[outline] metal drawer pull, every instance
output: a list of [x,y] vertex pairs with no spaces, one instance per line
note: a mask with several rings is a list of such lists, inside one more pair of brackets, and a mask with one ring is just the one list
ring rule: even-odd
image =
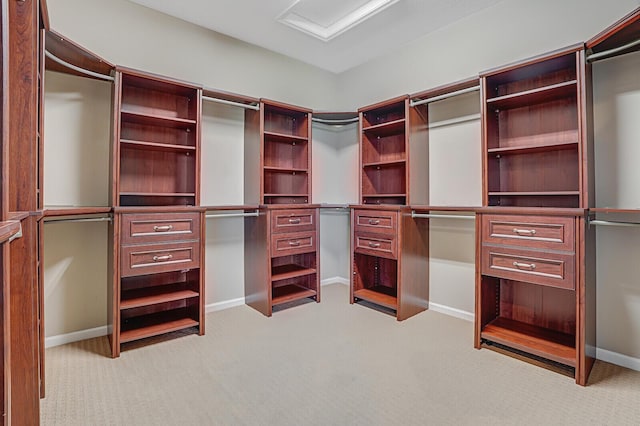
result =
[[374,248],[378,248],[382,245],[379,243],[378,243],[369,242],[369,247]]
[[295,218],[297,219],[289,219],[289,223],[292,224],[299,224],[301,222],[300,218]]
[[173,256],[171,255],[165,255],[161,256],[153,256],[152,260],[155,262],[161,262],[171,260]]
[[513,231],[515,233],[519,235],[529,236],[533,236],[536,234],[536,230],[534,229],[530,229],[532,230],[514,228]]
[[173,228],[173,226],[171,225],[157,226],[157,225],[153,227],[153,228],[155,232],[164,232],[171,231]]
[[300,241],[289,241],[289,245],[292,246],[300,246]]
[[534,270],[536,267],[536,265],[532,263],[531,264],[516,262],[514,260],[513,264],[516,268],[521,269]]
[[380,220],[377,220],[371,219],[367,222],[371,225],[378,225],[380,222]]

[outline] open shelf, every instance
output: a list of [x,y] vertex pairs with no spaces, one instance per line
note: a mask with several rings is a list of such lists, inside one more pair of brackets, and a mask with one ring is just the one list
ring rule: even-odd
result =
[[272,267],[271,281],[273,282],[278,281],[305,276],[313,274],[317,272],[315,268],[307,268],[307,267],[294,264],[285,264],[287,265],[275,266]]
[[124,343],[171,332],[198,326],[199,322],[189,317],[184,309],[175,309],[177,310],[166,311],[130,318],[123,320],[121,325],[120,342]]
[[154,150],[158,151],[179,152],[195,152],[196,148],[195,146],[182,145],[170,144],[151,142],[122,139],[119,141],[122,145],[133,149]]
[[490,154],[499,155],[510,155],[527,154],[552,151],[563,150],[578,149],[578,142],[577,141],[561,142],[544,142],[539,144],[535,144],[518,146],[513,146],[497,148],[490,148],[486,151]]
[[395,310],[397,309],[397,304],[396,289],[382,286],[375,286],[375,287],[356,290],[353,293],[355,298],[361,299],[382,306]]
[[196,120],[174,117],[144,113],[122,110],[120,113],[122,122],[129,122],[139,124],[157,126],[175,128],[194,128],[196,124]]
[[317,292],[314,290],[301,286],[293,284],[281,286],[272,288],[272,306],[316,296]]
[[363,125],[362,131],[377,136],[381,136],[393,134],[400,133],[404,132],[406,123],[406,119],[403,118],[392,121],[365,127]]
[[560,196],[575,195],[579,195],[579,191],[539,191],[517,192],[510,192],[507,191],[503,192],[488,192],[489,196]]
[[400,159],[398,160],[380,161],[365,163],[363,161],[362,167],[365,168],[388,167],[395,166],[402,166],[406,164],[406,160],[404,159]]
[[575,367],[576,357],[575,340],[575,336],[502,317],[498,317],[482,329],[481,334],[481,338],[520,350],[558,362],[567,365]]
[[270,166],[266,166],[263,168],[266,172],[283,173],[288,173],[286,174],[295,173],[308,173],[308,169],[299,168],[277,167]]
[[120,196],[125,196],[148,197],[194,197],[196,193],[185,193],[179,192],[171,193],[149,192],[120,192]]
[[265,131],[264,134],[265,139],[268,139],[268,141],[275,142],[288,143],[297,142],[304,143],[308,141],[308,137],[294,135],[286,134],[275,132],[271,132]]
[[194,291],[182,288],[184,286],[162,286],[154,288],[131,290],[122,292],[122,299],[120,305],[121,310],[141,307],[156,304],[181,300],[198,297],[198,293]]
[[491,108],[504,109],[511,109],[538,104],[572,96],[576,97],[577,89],[577,80],[569,80],[571,81],[562,82],[542,87],[515,93],[487,99],[487,106]]

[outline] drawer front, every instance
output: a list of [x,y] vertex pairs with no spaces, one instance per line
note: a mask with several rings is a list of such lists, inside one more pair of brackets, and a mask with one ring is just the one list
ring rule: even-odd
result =
[[121,248],[121,277],[134,276],[188,269],[198,268],[200,265],[200,247],[198,242],[191,243],[164,244],[152,245],[126,246]]
[[271,229],[272,233],[284,233],[308,231],[312,231],[316,229],[316,211],[313,209],[292,209],[290,210],[275,210],[271,212]]
[[272,235],[271,244],[271,257],[277,257],[312,252],[316,251],[317,244],[316,239],[316,233],[312,231],[310,232],[306,232]]
[[356,233],[354,239],[355,249],[354,247],[355,252],[369,255],[382,257],[392,259],[397,259],[397,249],[396,238],[394,237],[385,238],[384,236],[370,235],[368,234]]
[[483,246],[482,251],[482,274],[502,278],[567,289],[575,289],[575,255],[558,253],[547,253],[501,247]]
[[575,251],[575,219],[570,217],[536,216],[498,215],[483,215],[482,223],[483,243],[499,244],[538,248],[543,248],[556,250]]
[[395,235],[397,228],[397,212],[388,211],[366,210],[355,210],[354,215],[355,226],[354,227],[356,232],[367,232],[391,235]]
[[186,213],[160,213],[138,214],[124,214],[122,217],[122,233],[121,231],[122,244],[139,244],[186,240],[199,240],[200,236],[200,214],[195,212],[190,212]]

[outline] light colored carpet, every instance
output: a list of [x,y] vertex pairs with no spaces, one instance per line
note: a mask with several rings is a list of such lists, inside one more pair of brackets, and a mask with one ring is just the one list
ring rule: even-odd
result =
[[488,350],[473,350],[473,324],[429,310],[399,324],[393,317],[363,306],[348,304],[348,287],[338,284],[323,287],[322,304],[308,303],[275,313],[270,319],[245,306],[207,315],[207,336],[189,335],[127,350],[119,359],[107,358],[108,344],[105,337],[47,349],[47,396],[41,403],[41,418],[44,425],[444,425],[484,424],[533,425],[573,424],[578,425],[640,425],[640,373],[598,361],[586,388],[575,385],[573,379]]

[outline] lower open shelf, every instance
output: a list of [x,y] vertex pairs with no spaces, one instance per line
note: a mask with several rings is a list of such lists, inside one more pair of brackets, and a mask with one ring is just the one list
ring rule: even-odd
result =
[[549,329],[517,321],[502,317],[498,317],[483,328],[481,334],[481,338],[557,362],[568,366],[575,367],[576,361],[575,336]]
[[292,284],[281,286],[272,288],[272,306],[286,303],[311,297],[315,297],[318,293],[316,291],[303,286]]
[[287,265],[273,266],[272,269],[272,275],[271,279],[273,283],[273,281],[277,281],[310,275],[316,273],[316,269],[303,266],[295,264],[285,264]]
[[198,297],[199,293],[188,289],[182,288],[185,286],[176,285],[174,286],[162,286],[157,288],[130,290],[123,293],[122,300],[119,306],[121,310],[141,307],[155,304],[164,303],[186,299]]
[[175,310],[165,311],[126,319],[121,323],[120,343],[124,343],[192,327],[199,325],[199,322],[187,316],[187,312],[184,308]]
[[382,286],[377,286],[369,288],[356,290],[353,293],[355,298],[361,299],[370,302],[395,310],[397,309],[397,293],[395,288],[393,288]]

